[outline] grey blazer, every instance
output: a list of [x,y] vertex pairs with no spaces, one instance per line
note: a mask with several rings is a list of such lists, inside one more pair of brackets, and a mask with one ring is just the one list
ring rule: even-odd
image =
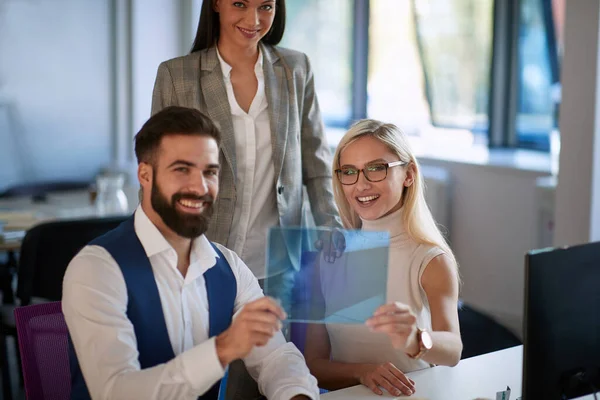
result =
[[[303,185],[306,185],[311,210],[317,225],[341,226],[332,191],[331,154],[324,136],[322,120],[314,87],[314,81],[308,58],[305,54],[292,50],[261,44],[266,95],[270,119],[271,135],[276,182],[273,182],[273,189],[277,194],[277,205],[280,226],[306,226],[303,208]],[[236,201],[236,160],[234,134],[230,108],[216,49],[214,47],[160,63],[158,70],[152,100],[152,115],[169,105],[178,105],[197,109],[205,113],[219,126],[222,136],[220,159],[221,166],[219,195],[215,203],[215,210],[206,235],[211,240],[231,248],[234,243],[228,243]]]

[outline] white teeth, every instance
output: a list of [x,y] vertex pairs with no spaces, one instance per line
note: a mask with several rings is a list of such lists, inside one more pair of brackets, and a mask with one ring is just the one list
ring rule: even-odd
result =
[[258,32],[255,30],[249,30],[242,28],[238,28],[242,31],[249,34],[252,34]]
[[378,198],[380,196],[378,195],[371,195],[373,196],[358,197],[358,200],[361,202],[365,202],[374,200]]
[[203,203],[189,200],[182,199],[178,201],[186,207],[193,208],[197,208],[197,209],[201,208]]

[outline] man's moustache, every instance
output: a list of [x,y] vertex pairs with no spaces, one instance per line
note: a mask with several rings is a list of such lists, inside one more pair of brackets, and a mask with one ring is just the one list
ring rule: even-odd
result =
[[173,196],[173,201],[184,200],[200,201],[212,204],[214,201],[213,197],[209,195],[204,195],[200,196],[192,194],[177,194]]

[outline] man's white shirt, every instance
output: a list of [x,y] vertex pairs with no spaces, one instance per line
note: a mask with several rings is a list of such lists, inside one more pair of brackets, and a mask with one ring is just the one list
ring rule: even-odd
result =
[[[136,339],[132,324],[127,317],[127,290],[121,270],[107,250],[99,246],[85,246],[69,265],[64,278],[62,305],[66,321],[90,395],[94,399],[195,399],[213,386],[225,374],[216,352],[215,338],[209,338],[209,310],[204,273],[215,265],[218,256],[204,235],[192,241],[189,270],[184,278],[177,268],[177,257],[174,250],[139,206],[134,215],[135,231],[150,261],[158,289],[165,321],[175,358],[165,364],[142,370],[139,363]],[[257,381],[261,392],[270,399],[288,399],[301,393],[315,399],[319,397],[316,380],[309,372],[302,354],[278,332],[265,346],[254,348],[244,360],[250,373]],[[251,271],[234,252],[216,244],[230,265],[237,282],[237,291],[234,307],[235,315],[247,303],[262,297],[263,293]]]

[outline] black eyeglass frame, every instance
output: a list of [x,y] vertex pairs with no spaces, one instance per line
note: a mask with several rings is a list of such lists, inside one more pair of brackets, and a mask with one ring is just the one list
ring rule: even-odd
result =
[[[356,180],[352,183],[343,183],[340,175],[343,170],[341,169],[335,169],[336,176],[338,180],[341,184],[346,186],[353,185],[357,183],[361,172],[362,172],[366,179],[370,182],[380,182],[386,179],[388,173],[388,169],[397,166],[404,166],[410,163],[409,162],[403,161],[393,161],[395,162],[381,163],[374,163],[366,166],[362,169],[356,169],[358,173],[356,175]],[[385,176],[381,179],[377,180],[373,180],[369,178],[367,172],[366,174],[364,170],[375,165],[381,165],[385,166]]]

